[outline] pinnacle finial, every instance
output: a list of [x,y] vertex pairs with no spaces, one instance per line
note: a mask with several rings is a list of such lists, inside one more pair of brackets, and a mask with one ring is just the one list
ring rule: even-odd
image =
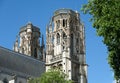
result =
[[49,25],[52,25],[52,18],[50,18]]
[[28,21],[28,24],[32,24],[32,22],[30,21]]
[[49,33],[49,25],[47,25],[46,28],[46,33]]
[[29,20],[27,24],[29,25],[32,25],[32,22],[30,21]]

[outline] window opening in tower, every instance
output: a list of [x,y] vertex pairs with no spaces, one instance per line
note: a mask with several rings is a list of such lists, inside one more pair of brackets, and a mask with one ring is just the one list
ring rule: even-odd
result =
[[60,44],[60,36],[58,32],[57,35],[57,44]]
[[65,27],[65,19],[63,19],[63,27]]

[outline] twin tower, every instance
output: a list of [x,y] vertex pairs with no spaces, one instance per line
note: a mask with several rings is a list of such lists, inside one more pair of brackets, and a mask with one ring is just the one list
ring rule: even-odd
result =
[[46,50],[45,48],[43,36],[42,37],[40,42],[40,39],[39,39],[41,35],[40,30],[38,27],[34,26],[30,23],[29,23],[21,28],[20,27],[19,38],[17,38],[15,43],[14,46],[14,51],[30,56],[39,60],[45,61],[46,65],[46,71],[52,68],[58,68],[63,72],[68,75],[68,80],[73,80],[74,82],[75,83],[87,83],[87,68],[85,50],[85,36],[84,25],[81,23],[79,13],[69,9],[60,9],[55,11],[53,16],[46,28]]

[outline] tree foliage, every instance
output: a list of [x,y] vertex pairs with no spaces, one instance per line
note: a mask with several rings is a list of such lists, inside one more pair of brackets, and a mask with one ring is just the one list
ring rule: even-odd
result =
[[61,72],[58,70],[50,69],[52,70],[50,70],[47,72],[43,73],[41,77],[29,80],[29,83],[72,83],[72,81],[68,80],[66,80],[67,76],[67,75],[62,72]]
[[114,72],[114,76],[116,80],[120,79],[120,0],[89,0],[87,4],[84,5],[82,9],[85,12],[83,13],[87,13],[91,14],[92,17],[91,20],[93,23],[93,27],[96,28],[97,33],[98,35],[103,37],[103,41],[106,45],[108,49],[108,63],[109,63],[111,68],[112,68]]

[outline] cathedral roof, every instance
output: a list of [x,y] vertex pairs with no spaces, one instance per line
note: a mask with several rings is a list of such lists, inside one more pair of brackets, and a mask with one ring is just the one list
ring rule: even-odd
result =
[[6,72],[12,74],[19,75],[23,76],[21,75],[28,77],[37,77],[39,76],[44,72],[45,68],[45,63],[41,61],[35,59],[29,56],[15,52],[11,50],[4,48],[0,46],[0,71],[2,72]]

